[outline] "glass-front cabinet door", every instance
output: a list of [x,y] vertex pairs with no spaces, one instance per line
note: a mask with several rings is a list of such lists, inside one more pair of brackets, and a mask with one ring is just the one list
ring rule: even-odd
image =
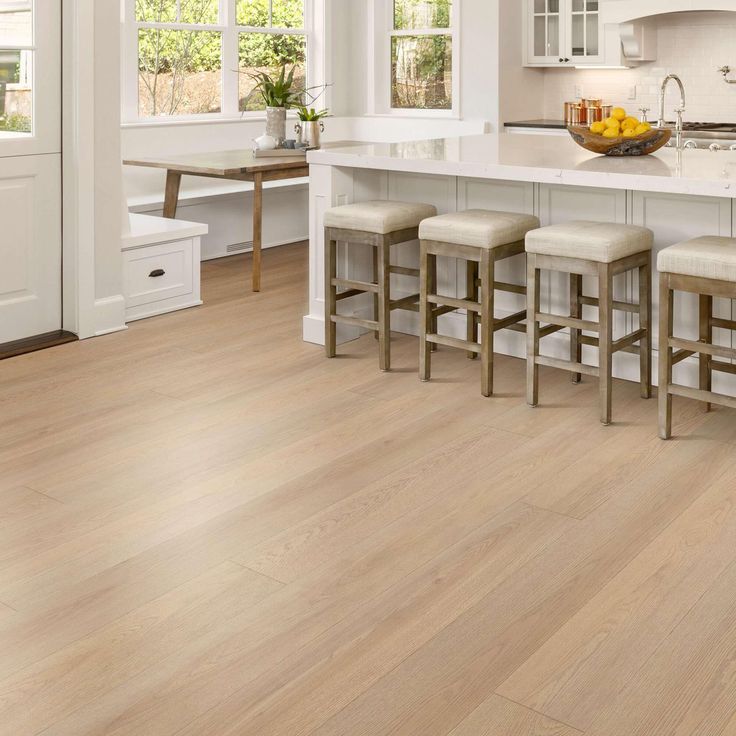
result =
[[528,4],[528,50],[528,63],[543,65],[556,65],[565,63],[564,46],[564,26],[562,13],[566,0],[527,0]]
[[568,33],[569,43],[566,55],[576,64],[587,64],[596,63],[603,60],[603,30],[599,8],[600,0],[568,0],[571,4],[568,23]]
[[526,0],[526,34],[527,38],[525,64],[535,66],[569,66],[604,63],[604,33],[600,10],[601,0]]

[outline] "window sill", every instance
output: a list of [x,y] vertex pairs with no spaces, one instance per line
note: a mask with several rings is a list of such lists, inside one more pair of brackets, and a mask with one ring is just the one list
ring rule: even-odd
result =
[[[127,129],[189,126],[243,123],[266,123],[266,114],[254,116],[236,116],[201,118],[188,119],[184,118],[168,118],[164,117],[153,119],[149,119],[134,121],[121,122],[121,128]],[[287,120],[297,120],[298,116],[295,114],[287,114]]]
[[392,119],[400,118],[407,119],[440,120],[453,120],[458,121],[463,119],[460,114],[450,111],[411,110],[410,108],[405,110],[394,110],[390,112],[376,112],[364,114],[362,117],[369,118]]

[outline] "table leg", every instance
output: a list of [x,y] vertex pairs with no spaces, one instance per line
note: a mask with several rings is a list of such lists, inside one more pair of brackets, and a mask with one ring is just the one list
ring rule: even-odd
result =
[[163,217],[173,220],[176,216],[182,174],[171,171],[167,171],[164,206],[163,211]]
[[254,184],[253,205],[253,239],[252,290],[258,293],[261,289],[261,260],[262,238],[262,174],[256,173],[253,180]]

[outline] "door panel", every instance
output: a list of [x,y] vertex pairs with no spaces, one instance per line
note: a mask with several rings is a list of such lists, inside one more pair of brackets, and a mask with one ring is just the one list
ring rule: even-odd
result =
[[61,43],[60,0],[0,0],[0,344],[61,329],[61,155],[60,128],[61,102],[60,87]]
[[2,231],[0,245],[0,343],[6,342],[59,329],[61,317],[61,216],[59,190],[61,171],[60,154],[42,156],[16,157],[0,159],[0,220]]

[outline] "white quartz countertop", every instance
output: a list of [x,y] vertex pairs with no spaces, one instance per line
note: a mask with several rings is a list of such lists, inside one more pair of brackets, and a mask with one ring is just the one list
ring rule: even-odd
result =
[[672,149],[662,149],[651,156],[618,158],[599,156],[582,149],[571,139],[559,137],[490,134],[485,135],[339,147],[310,152],[307,159],[310,164],[490,179],[533,182],[643,191],[736,198],[736,152],[727,151],[689,150],[678,152]]

